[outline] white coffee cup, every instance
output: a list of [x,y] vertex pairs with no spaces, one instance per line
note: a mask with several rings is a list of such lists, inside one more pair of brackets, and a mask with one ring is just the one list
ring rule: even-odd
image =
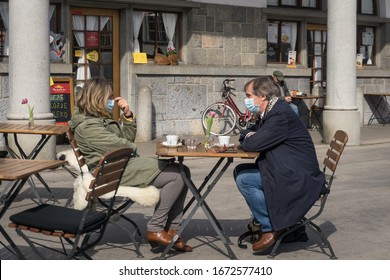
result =
[[167,144],[170,145],[177,145],[179,138],[179,136],[177,135],[168,135],[166,136]]
[[218,136],[218,140],[220,145],[224,145],[228,146],[230,143],[230,136]]

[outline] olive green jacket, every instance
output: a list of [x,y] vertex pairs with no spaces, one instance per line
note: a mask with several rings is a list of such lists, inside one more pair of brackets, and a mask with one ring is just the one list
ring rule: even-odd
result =
[[[69,124],[74,134],[74,136],[91,172],[96,166],[103,154],[115,148],[130,147],[136,152],[137,146],[134,142],[137,128],[135,120],[128,120],[122,116],[121,120],[121,124],[109,118],[100,118],[92,116],[87,116],[78,112],[78,108],[75,108],[75,114]],[[148,158],[140,157],[136,155],[130,159],[121,181],[121,186],[145,187],[169,164],[165,161],[162,161],[155,158]]]

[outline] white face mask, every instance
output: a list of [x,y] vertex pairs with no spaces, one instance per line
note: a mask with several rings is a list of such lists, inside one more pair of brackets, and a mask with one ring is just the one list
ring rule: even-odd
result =
[[261,103],[259,105],[255,105],[254,102],[254,98],[245,98],[244,100],[246,108],[252,113],[256,113],[259,112],[260,107]]

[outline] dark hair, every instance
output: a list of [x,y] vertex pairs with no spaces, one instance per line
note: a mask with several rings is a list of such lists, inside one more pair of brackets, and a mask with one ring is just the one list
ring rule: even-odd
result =
[[260,76],[249,81],[245,84],[244,91],[246,92],[247,89],[249,85],[253,83],[252,92],[254,95],[259,96],[265,96],[268,101],[271,97],[278,95],[277,94],[279,93],[279,89],[276,85],[272,77],[270,76]]

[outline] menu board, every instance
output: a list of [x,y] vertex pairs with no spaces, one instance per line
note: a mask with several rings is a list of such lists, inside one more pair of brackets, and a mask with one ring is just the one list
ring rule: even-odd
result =
[[73,82],[72,78],[59,78],[53,77],[54,84],[50,87],[50,96],[51,110],[56,120],[56,125],[68,125],[68,121],[70,121],[72,117],[73,113],[74,96],[73,93]]

